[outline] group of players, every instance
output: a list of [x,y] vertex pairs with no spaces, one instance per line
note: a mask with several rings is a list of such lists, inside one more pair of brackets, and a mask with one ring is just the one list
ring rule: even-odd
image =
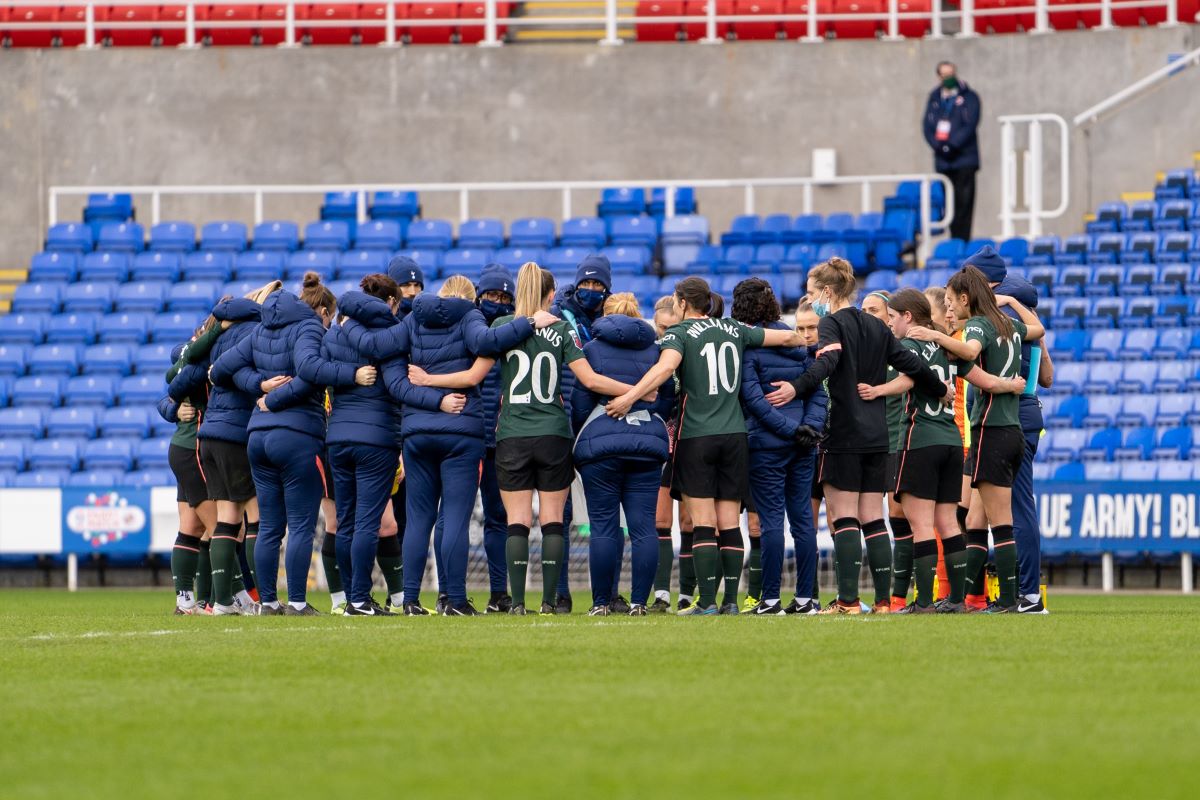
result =
[[[559,289],[550,273],[528,262],[515,278],[498,264],[487,267],[476,282],[452,275],[435,294],[426,292],[420,267],[403,255],[336,300],[312,272],[296,296],[274,281],[242,298],[224,298],[189,342],[177,348],[160,412],[178,425],[168,453],[178,485],[180,529],[172,555],[177,614],[317,615],[306,594],[317,518],[326,520],[321,555],[336,615],[476,616],[466,585],[470,517],[481,494],[490,591],[485,613],[525,614],[530,531],[536,518],[541,532],[542,614],[571,613],[572,599],[566,579],[572,486],[578,474],[588,512],[592,616],[670,612],[674,523],[680,530],[678,615],[1046,612],[1037,590],[1037,532],[1014,539],[1013,508],[1033,499],[1012,497],[1028,452],[1018,406],[1032,397],[1021,374],[1048,385],[1053,365],[1029,354],[1044,332],[1035,313],[1012,296],[994,292],[1004,261],[986,247],[940,288],[869,293],[858,308],[852,265],[836,257],[811,269],[794,328],[786,325],[769,282],[751,277],[736,286],[729,315],[703,278],[685,277],[645,321],[632,294],[612,292],[612,271],[602,255],[584,258],[573,284]],[[817,518],[822,500],[833,538],[837,597],[822,608],[817,594]],[[794,541],[797,589],[789,606],[781,601],[785,523]],[[439,596],[433,610],[419,597],[432,536]],[[990,529],[1000,592],[990,604],[983,587]],[[874,588],[873,604],[858,597],[864,545]],[[743,512],[750,540],[748,597],[738,604],[744,562]],[[619,589],[626,533],[632,558],[630,600]],[[285,536],[286,601],[278,597],[275,577]],[[376,563],[388,588],[382,605],[371,594]],[[1025,561],[1034,563],[1030,590]]]

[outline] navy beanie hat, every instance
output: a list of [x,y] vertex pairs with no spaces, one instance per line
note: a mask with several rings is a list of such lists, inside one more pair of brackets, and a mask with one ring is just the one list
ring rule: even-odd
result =
[[992,246],[986,245],[963,261],[963,266],[974,266],[982,272],[990,283],[1001,283],[1007,275],[1007,265],[1004,258],[998,254]]
[[476,290],[479,295],[489,291],[500,291],[515,296],[516,281],[508,270],[500,264],[491,263],[484,267],[477,284]]
[[414,282],[420,285],[424,290],[425,282],[423,272],[418,264],[409,256],[397,255],[390,260],[387,269],[387,275],[401,285]]
[[604,287],[605,291],[611,291],[612,281],[610,261],[603,255],[593,254],[585,257],[577,268],[574,285],[577,287],[581,282],[589,280],[598,280]]

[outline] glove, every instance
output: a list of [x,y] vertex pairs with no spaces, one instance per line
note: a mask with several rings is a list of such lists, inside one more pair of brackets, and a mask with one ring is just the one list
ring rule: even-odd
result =
[[822,434],[818,432],[808,425],[802,425],[796,431],[794,435],[794,439],[799,446],[806,448],[812,448],[817,446],[820,442],[822,438]]

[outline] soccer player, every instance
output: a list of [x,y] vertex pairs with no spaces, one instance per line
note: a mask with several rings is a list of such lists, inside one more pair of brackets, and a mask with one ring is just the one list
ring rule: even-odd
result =
[[883,323],[852,305],[856,282],[850,262],[836,257],[815,267],[808,275],[808,299],[821,320],[817,356],[815,364],[796,380],[774,382],[778,388],[766,397],[776,407],[790,403],[797,395],[810,396],[826,378],[829,396],[828,435],[818,468],[833,532],[839,598],[820,613],[833,614],[861,614],[858,589],[865,535],[869,547],[874,539],[886,540],[888,530],[883,518],[883,498],[889,437],[884,402],[863,400],[857,392],[858,383],[883,384],[888,363],[914,378],[918,387],[940,400],[950,390],[920,359],[901,346]]
[[[604,616],[618,612],[612,588],[618,574],[622,550],[621,511],[628,529],[632,558],[632,586],[629,616],[645,616],[657,566],[658,548],[654,528],[658,490],[664,463],[669,454],[667,430],[663,417],[674,407],[674,385],[669,381],[654,402],[640,401],[630,415],[619,420],[605,415],[602,403],[607,399],[576,384],[571,404],[572,422],[577,436],[572,458],[582,478],[590,520],[589,555],[593,601],[589,616]],[[634,384],[657,362],[660,353],[653,327],[641,319],[636,297],[629,293],[613,294],[605,301],[604,314],[593,326],[594,339],[582,348],[590,366],[599,374]]]
[[[670,609],[670,582],[674,557],[672,534],[675,520],[675,502],[671,494],[671,460],[669,456],[663,468],[656,509],[656,530],[658,542],[658,564],[654,584],[655,600],[647,609],[652,613],[668,613]],[[680,603],[691,603],[695,583],[691,560],[692,526],[683,504],[679,504],[680,547]],[[653,319],[657,337],[660,341],[669,328],[680,321],[672,295],[662,297],[655,303]],[[667,425],[669,446],[673,450],[677,428],[679,407],[677,401],[664,419]],[[673,395],[678,399],[678,381],[674,378],[671,382]],[[689,591],[683,591],[687,585],[691,587]]]
[[[877,534],[867,539],[868,569],[872,576],[875,591],[874,602],[871,608],[872,613],[885,613],[903,606],[888,598],[895,576],[893,546],[904,562],[906,554],[910,563],[913,537],[902,508],[897,504],[888,504],[889,525],[894,540],[888,542],[886,536]],[[889,442],[885,480],[890,492],[895,485],[898,468],[903,400],[899,395],[885,397],[886,418],[889,434]],[[890,326],[889,305],[890,294],[885,291],[872,291],[863,299],[862,310],[886,324]],[[885,374],[889,382],[900,374],[889,365]],[[908,577],[905,573],[900,579],[907,585]]]
[[[1017,611],[1017,564],[1012,525],[1012,485],[1026,447],[1019,419],[1019,393],[1000,393],[983,390],[975,403],[971,414],[972,442],[966,465],[971,474],[974,494],[967,521],[967,581],[975,582],[980,564],[987,559],[988,524],[991,528],[1001,596],[985,610],[989,613],[1008,613]],[[1018,380],[1021,384],[1019,355],[1022,342],[1039,340],[1045,332],[1035,314],[1009,296],[995,296],[982,272],[969,265],[953,275],[947,285],[947,306],[957,317],[966,319],[963,342],[928,328],[912,327],[907,334],[914,339],[935,343],[961,359],[975,361],[984,371],[1003,379]],[[1021,319],[1012,320],[999,309],[1005,306],[1012,307]],[[977,595],[983,587],[973,586]]]
[[[526,615],[525,590],[534,492],[538,492],[539,514],[543,540],[543,577],[542,614],[555,614],[555,599],[564,544],[563,508],[574,474],[571,458],[572,435],[561,395],[560,378],[564,363],[588,389],[609,396],[624,392],[629,386],[596,374],[588,364],[570,326],[548,313],[555,287],[553,276],[530,261],[518,273],[515,300],[515,317],[503,316],[493,322],[493,333],[509,325],[537,328],[537,332],[505,351],[501,369],[501,403],[497,432],[496,472],[509,523],[506,547],[513,615]],[[414,385],[453,389],[471,388],[484,380],[495,362],[492,358],[479,357],[468,370],[452,373],[432,373],[410,366],[409,379]],[[406,467],[411,475],[413,468],[406,457]]]
[[[808,398],[797,397],[792,403],[776,409],[764,399],[764,389],[770,392],[773,381],[794,379],[811,365],[812,359],[805,347],[770,349],[754,349],[746,352],[741,384],[741,397],[747,424],[749,450],[750,490],[757,511],[761,546],[761,596],[749,613],[757,615],[785,615],[785,610],[779,599],[783,567],[785,510],[794,542],[797,566],[797,586],[807,588],[815,581],[817,561],[816,533],[811,514],[812,460],[813,447],[797,446],[797,433],[807,427],[804,438],[815,441],[824,425],[827,397],[819,388]],[[744,325],[786,331],[776,297],[767,281],[751,277],[735,286],[731,317]],[[815,614],[810,596],[796,599],[803,607],[795,613]]]
[[[798,346],[801,338],[793,331],[747,327],[736,321],[711,318],[714,299],[706,281],[692,276],[676,283],[675,299],[682,321],[671,328],[662,339],[660,359],[631,390],[607,403],[607,414],[623,418],[636,403],[663,384],[678,370],[683,396],[683,410],[673,460],[673,481],[688,507],[695,525],[693,556],[700,594],[697,603],[679,613],[690,615],[738,614],[737,587],[742,568],[744,551],[740,523],[741,508],[749,496],[749,455],[745,422],[740,401],[742,361],[745,349],[763,346]],[[718,560],[724,560],[725,595],[719,607],[716,600]]]

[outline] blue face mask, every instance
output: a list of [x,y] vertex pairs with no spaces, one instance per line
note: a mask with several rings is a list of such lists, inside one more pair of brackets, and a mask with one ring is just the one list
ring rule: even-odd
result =
[[599,307],[604,301],[608,294],[607,292],[588,289],[576,289],[574,296],[579,305],[586,310],[593,311]]
[[479,308],[486,321],[490,324],[500,317],[513,314],[515,310],[514,305],[510,303],[501,303],[489,300],[481,300],[479,304]]
[[828,316],[830,312],[830,303],[826,302],[822,303],[818,302],[811,303],[811,307],[815,314],[820,318]]

